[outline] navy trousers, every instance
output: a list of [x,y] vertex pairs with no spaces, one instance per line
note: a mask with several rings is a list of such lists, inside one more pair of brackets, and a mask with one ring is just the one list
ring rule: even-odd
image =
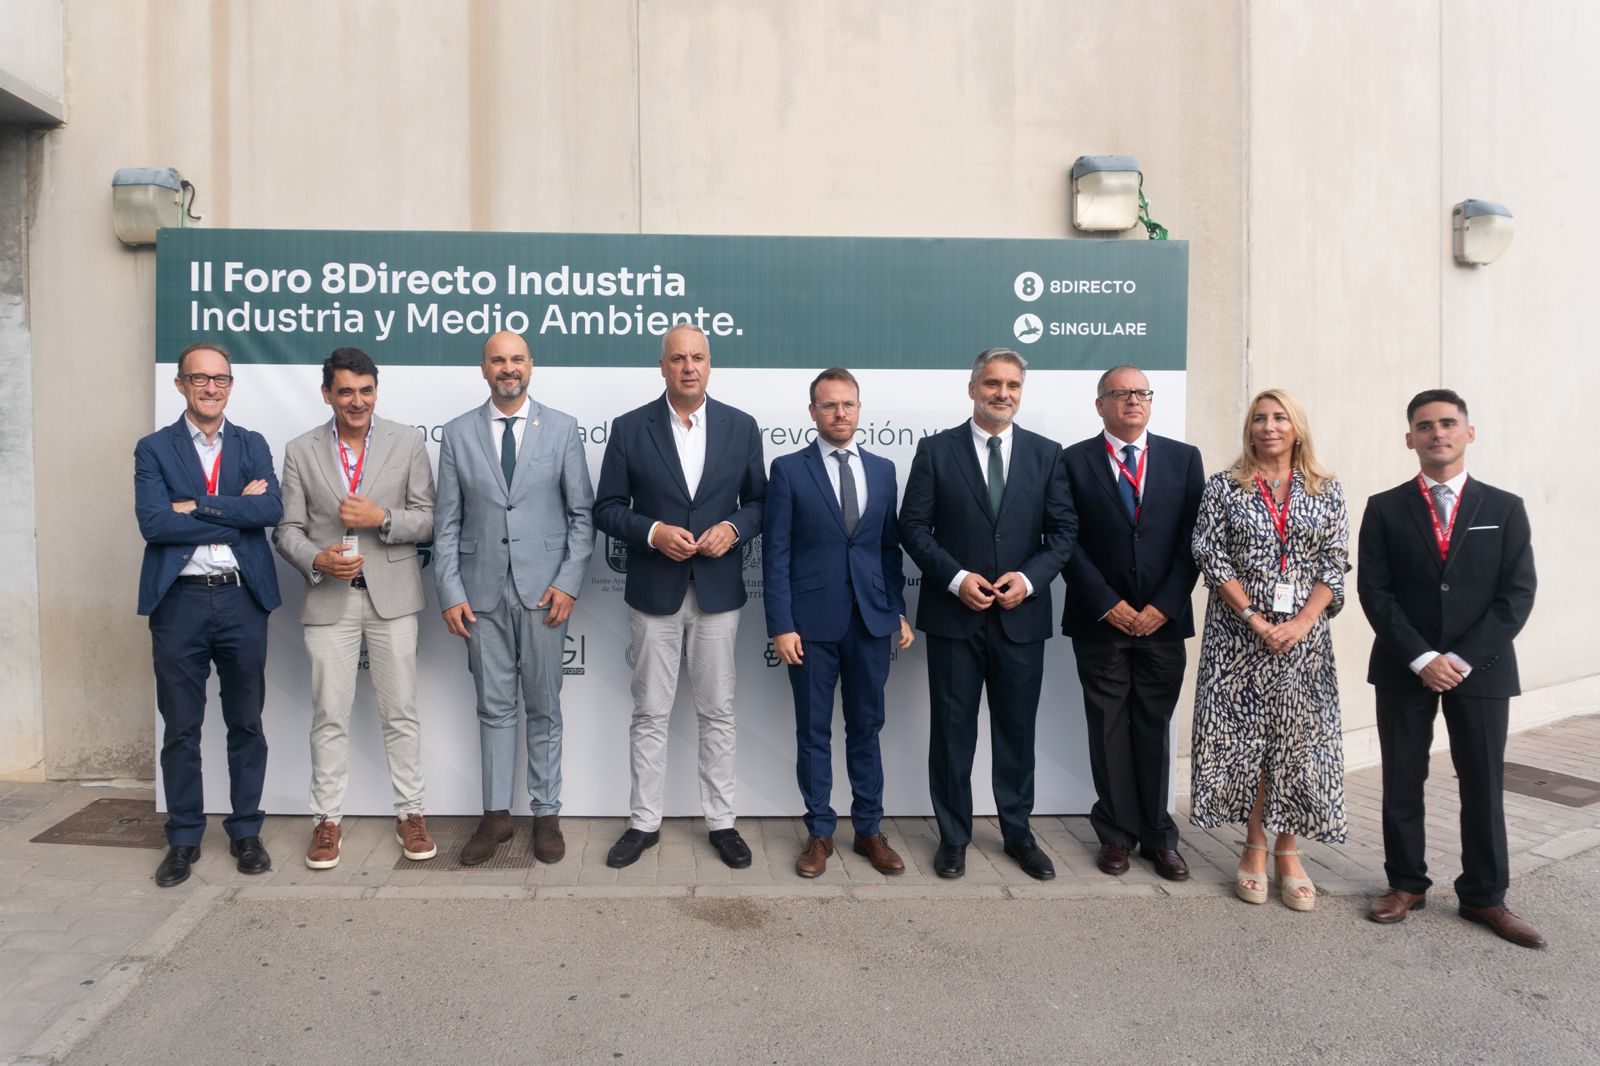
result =
[[1017,643],[1006,637],[996,608],[989,610],[971,638],[955,639],[927,635],[927,657],[931,711],[929,763],[930,793],[942,844],[969,845],[972,831],[972,770],[976,748],[980,696],[987,692],[991,730],[992,782],[998,818],[1006,842],[1024,846],[1035,843],[1028,822],[1034,802],[1035,750],[1035,722],[1042,681],[1044,641]]
[[797,779],[806,809],[804,819],[809,833],[820,837],[834,834],[838,816],[831,805],[832,779],[831,730],[836,686],[842,688],[842,706],[846,737],[846,766],[852,792],[851,821],[856,836],[877,835],[883,813],[883,774],[879,736],[885,721],[884,689],[890,669],[892,637],[873,637],[867,630],[858,609],[853,609],[850,626],[842,641],[803,640],[802,665],[787,667],[794,696],[797,745]]
[[264,816],[260,804],[267,758],[267,744],[262,725],[268,614],[245,588],[235,585],[212,588],[178,581],[167,592],[150,616],[157,705],[165,726],[160,757],[168,814],[165,829],[169,845],[194,847],[201,842],[206,823],[201,762],[201,731],[206,709],[206,687],[212,661],[217,664],[223,719],[226,727],[232,813],[222,823],[230,840],[259,835]]

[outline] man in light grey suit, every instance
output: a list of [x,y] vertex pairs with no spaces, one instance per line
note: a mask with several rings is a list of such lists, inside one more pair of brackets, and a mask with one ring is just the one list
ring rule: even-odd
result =
[[490,387],[490,400],[444,426],[439,469],[439,495],[435,541],[435,580],[446,628],[467,640],[469,665],[476,687],[482,763],[483,818],[460,854],[463,866],[484,863],[512,834],[510,809],[514,775],[519,681],[526,715],[527,784],[533,817],[533,851],[539,862],[554,863],[566,854],[559,826],[562,732],[560,693],[567,623],[584,579],[593,547],[593,490],[575,419],[527,396],[533,360],[525,340],[514,332],[500,332],[485,341],[481,370]]
[[328,869],[340,863],[342,806],[348,785],[349,722],[364,639],[381,719],[397,817],[396,835],[407,859],[424,860],[437,854],[425,824],[419,722],[415,704],[418,615],[424,605],[417,546],[432,533],[436,493],[422,437],[415,428],[376,417],[378,367],[361,349],[340,347],[323,364],[322,398],[334,409],[334,419],[296,438],[287,446],[282,484],[283,514],[273,535],[277,552],[307,578],[302,620],[310,663],[313,703],[310,803],[314,819],[312,840],[304,861],[312,869]]

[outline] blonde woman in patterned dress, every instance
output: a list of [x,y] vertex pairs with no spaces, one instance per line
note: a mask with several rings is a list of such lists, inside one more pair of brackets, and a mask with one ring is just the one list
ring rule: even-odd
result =
[[1246,822],[1247,837],[1235,884],[1236,895],[1250,903],[1265,903],[1272,878],[1267,869],[1269,855],[1274,858],[1283,903],[1302,912],[1315,907],[1315,888],[1300,862],[1297,837],[1342,843],[1346,836],[1342,741],[1336,671],[1328,620],[1343,607],[1349,524],[1342,487],[1317,463],[1304,410],[1286,391],[1271,388],[1253,398],[1244,428],[1242,453],[1230,469],[1210,477],[1204,492],[1191,546],[1210,595],[1200,656],[1193,724],[1192,822],[1201,827]]

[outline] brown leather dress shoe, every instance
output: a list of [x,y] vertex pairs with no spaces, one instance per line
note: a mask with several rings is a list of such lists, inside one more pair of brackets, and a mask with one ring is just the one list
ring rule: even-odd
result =
[[1183,881],[1190,879],[1190,870],[1180,853],[1174,848],[1147,853],[1158,875],[1169,881]]
[[509,810],[484,811],[477,828],[460,852],[459,860],[462,866],[476,866],[486,861],[494,855],[499,845],[511,839],[513,827]]
[[1520,946],[1536,949],[1545,947],[1547,942],[1530,924],[1516,915],[1503,905],[1480,908],[1459,904],[1459,914],[1467,920],[1488,926],[1498,937]]
[[801,877],[814,878],[825,872],[828,857],[834,853],[833,836],[818,837],[814,835],[808,835],[803,847],[795,861],[795,870]]
[[1420,910],[1426,908],[1425,894],[1418,894],[1391,887],[1371,902],[1366,913],[1368,919],[1379,924],[1393,924],[1404,920],[1412,910]]
[[559,814],[533,816],[532,845],[535,857],[540,863],[553,864],[562,860],[566,852],[564,837],[559,827]]
[[904,861],[889,845],[886,835],[881,833],[868,836],[858,835],[854,839],[853,850],[856,854],[866,857],[877,872],[887,875],[894,875],[903,873],[905,869]]
[[1118,843],[1105,843],[1101,845],[1097,861],[1097,865],[1100,870],[1108,875],[1117,876],[1127,873],[1130,867],[1128,846]]

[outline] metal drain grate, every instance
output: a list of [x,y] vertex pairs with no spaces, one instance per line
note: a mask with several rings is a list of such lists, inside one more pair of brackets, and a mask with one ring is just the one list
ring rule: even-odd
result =
[[514,870],[532,869],[536,862],[531,845],[532,817],[513,817],[513,837],[498,847],[493,857],[481,864],[470,867],[462,866],[458,860],[460,850],[471,836],[480,819],[476,816],[429,817],[427,822],[428,830],[438,849],[434,858],[421,861],[409,860],[398,854],[394,870],[439,871]]
[[164,830],[165,814],[156,812],[153,801],[122,798],[102,798],[92,802],[76,813],[32,838],[31,842],[40,843],[163,849],[167,846]]
[[1584,807],[1600,801],[1600,782],[1577,777],[1518,763],[1505,762],[1504,787],[1507,791],[1572,807]]

